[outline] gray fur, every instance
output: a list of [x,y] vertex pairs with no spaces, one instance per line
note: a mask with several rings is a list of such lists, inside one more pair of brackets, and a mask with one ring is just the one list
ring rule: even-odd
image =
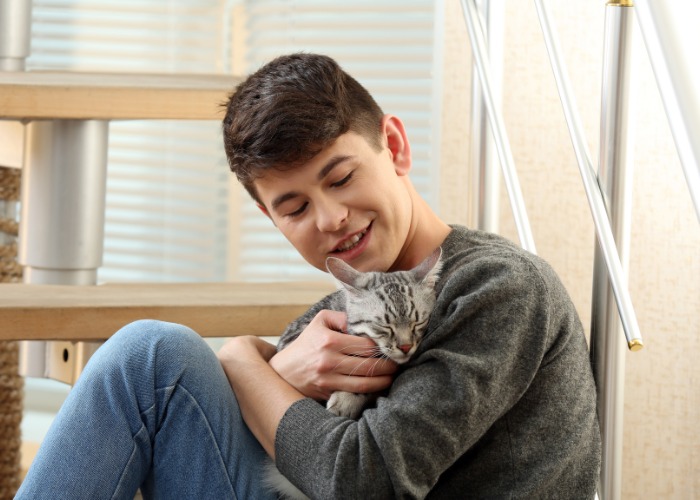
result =
[[[335,279],[339,290],[323,299],[287,327],[281,336],[277,349],[282,350],[295,340],[321,310],[343,311],[347,313],[348,334],[371,338],[378,345],[373,356],[388,358],[399,364],[406,363],[415,352],[421,340],[436,300],[435,287],[441,267],[441,250],[439,248],[412,270],[387,273],[357,271],[340,259],[328,258],[326,264],[328,270]],[[326,408],[336,415],[357,419],[365,408],[376,400],[377,394],[357,394],[338,391],[333,393],[327,403]],[[266,483],[285,498],[302,499],[307,498],[274,467],[270,467],[265,473]]]
[[[435,302],[434,287],[439,275],[441,250],[439,248],[412,270],[386,273],[357,271],[340,259],[329,257],[326,263],[329,273],[334,277],[339,290],[323,299],[288,327],[282,335],[278,344],[279,351],[298,337],[320,310],[327,309],[347,312],[347,334],[368,337],[378,345],[374,356],[390,359],[399,364],[406,363],[415,352],[426,328]],[[338,415],[357,419],[365,407],[375,399],[376,395],[354,394],[337,392],[332,395],[327,404],[328,409]]]

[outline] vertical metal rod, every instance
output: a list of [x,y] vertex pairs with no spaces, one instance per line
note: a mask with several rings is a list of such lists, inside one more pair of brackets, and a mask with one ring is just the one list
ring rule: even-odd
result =
[[[610,1],[606,7],[601,100],[600,143],[598,180],[606,202],[608,214],[623,270],[628,268],[630,235],[632,170],[633,165],[630,128],[629,88],[632,77],[632,58],[634,15],[632,8]],[[625,365],[625,348],[620,331],[620,322],[601,249],[596,245],[593,280],[590,355],[598,392],[598,413],[602,437],[602,464],[598,494],[604,500],[618,500],[622,494],[622,460]]]
[[536,254],[536,249],[525,206],[508,138],[502,118],[499,113],[493,96],[489,64],[483,30],[474,0],[461,0],[462,9],[468,29],[473,54],[480,80],[483,94],[483,99],[486,106],[491,127],[511,204],[518,234],[522,247],[531,252]]
[[[25,147],[22,182],[20,228],[18,261],[24,265],[24,283],[57,284],[96,284],[97,268],[102,264],[108,125],[107,121],[54,120],[33,122],[25,127]],[[25,341],[20,343],[20,373],[26,376],[49,377],[71,384],[75,382],[87,360],[98,347],[99,343],[47,342],[33,342]],[[1,0],[0,5],[0,71],[25,71],[25,59],[30,55],[32,0]]]
[[[491,232],[498,232],[499,225],[500,189],[500,174],[495,162],[493,138],[488,125],[488,112],[485,105],[477,68],[474,63],[472,73],[470,150],[472,179],[472,224],[479,229]],[[483,25],[486,29],[493,89],[494,95],[501,96],[502,68],[502,51],[504,3],[502,0],[481,0],[478,5],[483,17]]]
[[[20,231],[18,259],[24,266],[24,282],[31,284],[91,285],[96,283],[97,269],[102,263],[104,231],[108,122],[101,120],[52,120],[32,122],[26,126],[25,153],[21,198]],[[86,361],[97,347],[97,343],[47,342],[22,342],[19,369],[23,375],[52,378],[71,384],[76,381]]]
[[564,64],[559,54],[559,46],[543,0],[535,0],[538,15],[564,112],[585,190],[596,230],[600,249],[605,261],[622,323],[627,340],[629,349],[634,351],[642,348],[643,342],[634,310],[632,305],[622,267],[608,219],[607,212],[587,148],[587,144],[584,136],[580,118],[575,104],[575,100]]
[[32,0],[3,0],[0,4],[0,71],[23,71],[25,67],[25,59],[29,56],[30,48],[31,18]]
[[674,8],[673,2],[635,0],[635,11],[655,76],[684,173],[697,216],[700,222],[700,97],[697,90],[697,83],[690,78],[681,55],[680,47],[675,35],[677,29],[670,18],[669,9]]

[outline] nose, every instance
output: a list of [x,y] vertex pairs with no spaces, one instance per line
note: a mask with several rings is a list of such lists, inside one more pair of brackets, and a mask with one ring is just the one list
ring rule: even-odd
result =
[[348,211],[346,206],[331,199],[327,199],[317,204],[317,226],[320,231],[325,232],[332,232],[341,229],[347,220]]
[[406,354],[410,351],[413,346],[412,344],[403,344],[405,345],[401,345],[399,348],[402,352]]

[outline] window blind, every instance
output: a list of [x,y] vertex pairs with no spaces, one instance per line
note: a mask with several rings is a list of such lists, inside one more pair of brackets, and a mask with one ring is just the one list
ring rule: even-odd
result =
[[[439,32],[441,0],[359,0],[348,4],[329,0],[35,0],[33,11],[32,54],[27,63],[28,69],[62,69],[91,71],[212,73],[227,70],[231,56],[227,48],[232,7],[245,18],[244,48],[235,47],[245,55],[244,72],[250,72],[279,54],[302,50],[329,54],[368,87],[385,111],[400,116],[407,125],[415,165],[411,176],[419,192],[437,208],[440,68]],[[246,196],[229,196],[229,174],[222,148],[218,122],[152,121],[114,121],[110,126],[104,265],[98,273],[99,281],[218,281],[226,278],[269,281],[319,278],[324,275],[308,266]],[[227,249],[228,212],[233,214],[237,225],[235,249]],[[229,199],[244,200],[229,212]]]
[[[224,280],[226,275],[226,250],[228,179],[218,123],[205,121],[116,121],[110,122],[104,262],[98,273],[98,281],[139,281],[162,282]],[[73,70],[111,72],[182,73],[215,73],[223,71],[227,55],[224,4],[217,0],[35,0],[33,6],[31,54],[27,61],[27,69]]]
[[[246,16],[245,59],[247,72],[251,72],[278,55],[299,51],[323,53],[335,58],[345,69],[367,87],[384,111],[399,116],[407,126],[414,161],[411,177],[418,191],[437,210],[438,193],[441,62],[440,32],[434,27],[441,26],[442,1],[428,0],[357,0],[353,2],[340,2],[333,0],[247,0],[245,4]],[[320,278],[324,275],[307,264],[247,197],[243,197],[238,218],[241,224],[236,276],[241,279],[270,281]]]

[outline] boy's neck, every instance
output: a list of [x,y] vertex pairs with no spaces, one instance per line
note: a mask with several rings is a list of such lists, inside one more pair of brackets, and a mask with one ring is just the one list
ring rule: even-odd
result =
[[451,231],[450,227],[437,215],[423,198],[410,185],[409,189],[412,200],[412,222],[401,254],[395,263],[391,270],[406,270],[414,268],[440,246]]

